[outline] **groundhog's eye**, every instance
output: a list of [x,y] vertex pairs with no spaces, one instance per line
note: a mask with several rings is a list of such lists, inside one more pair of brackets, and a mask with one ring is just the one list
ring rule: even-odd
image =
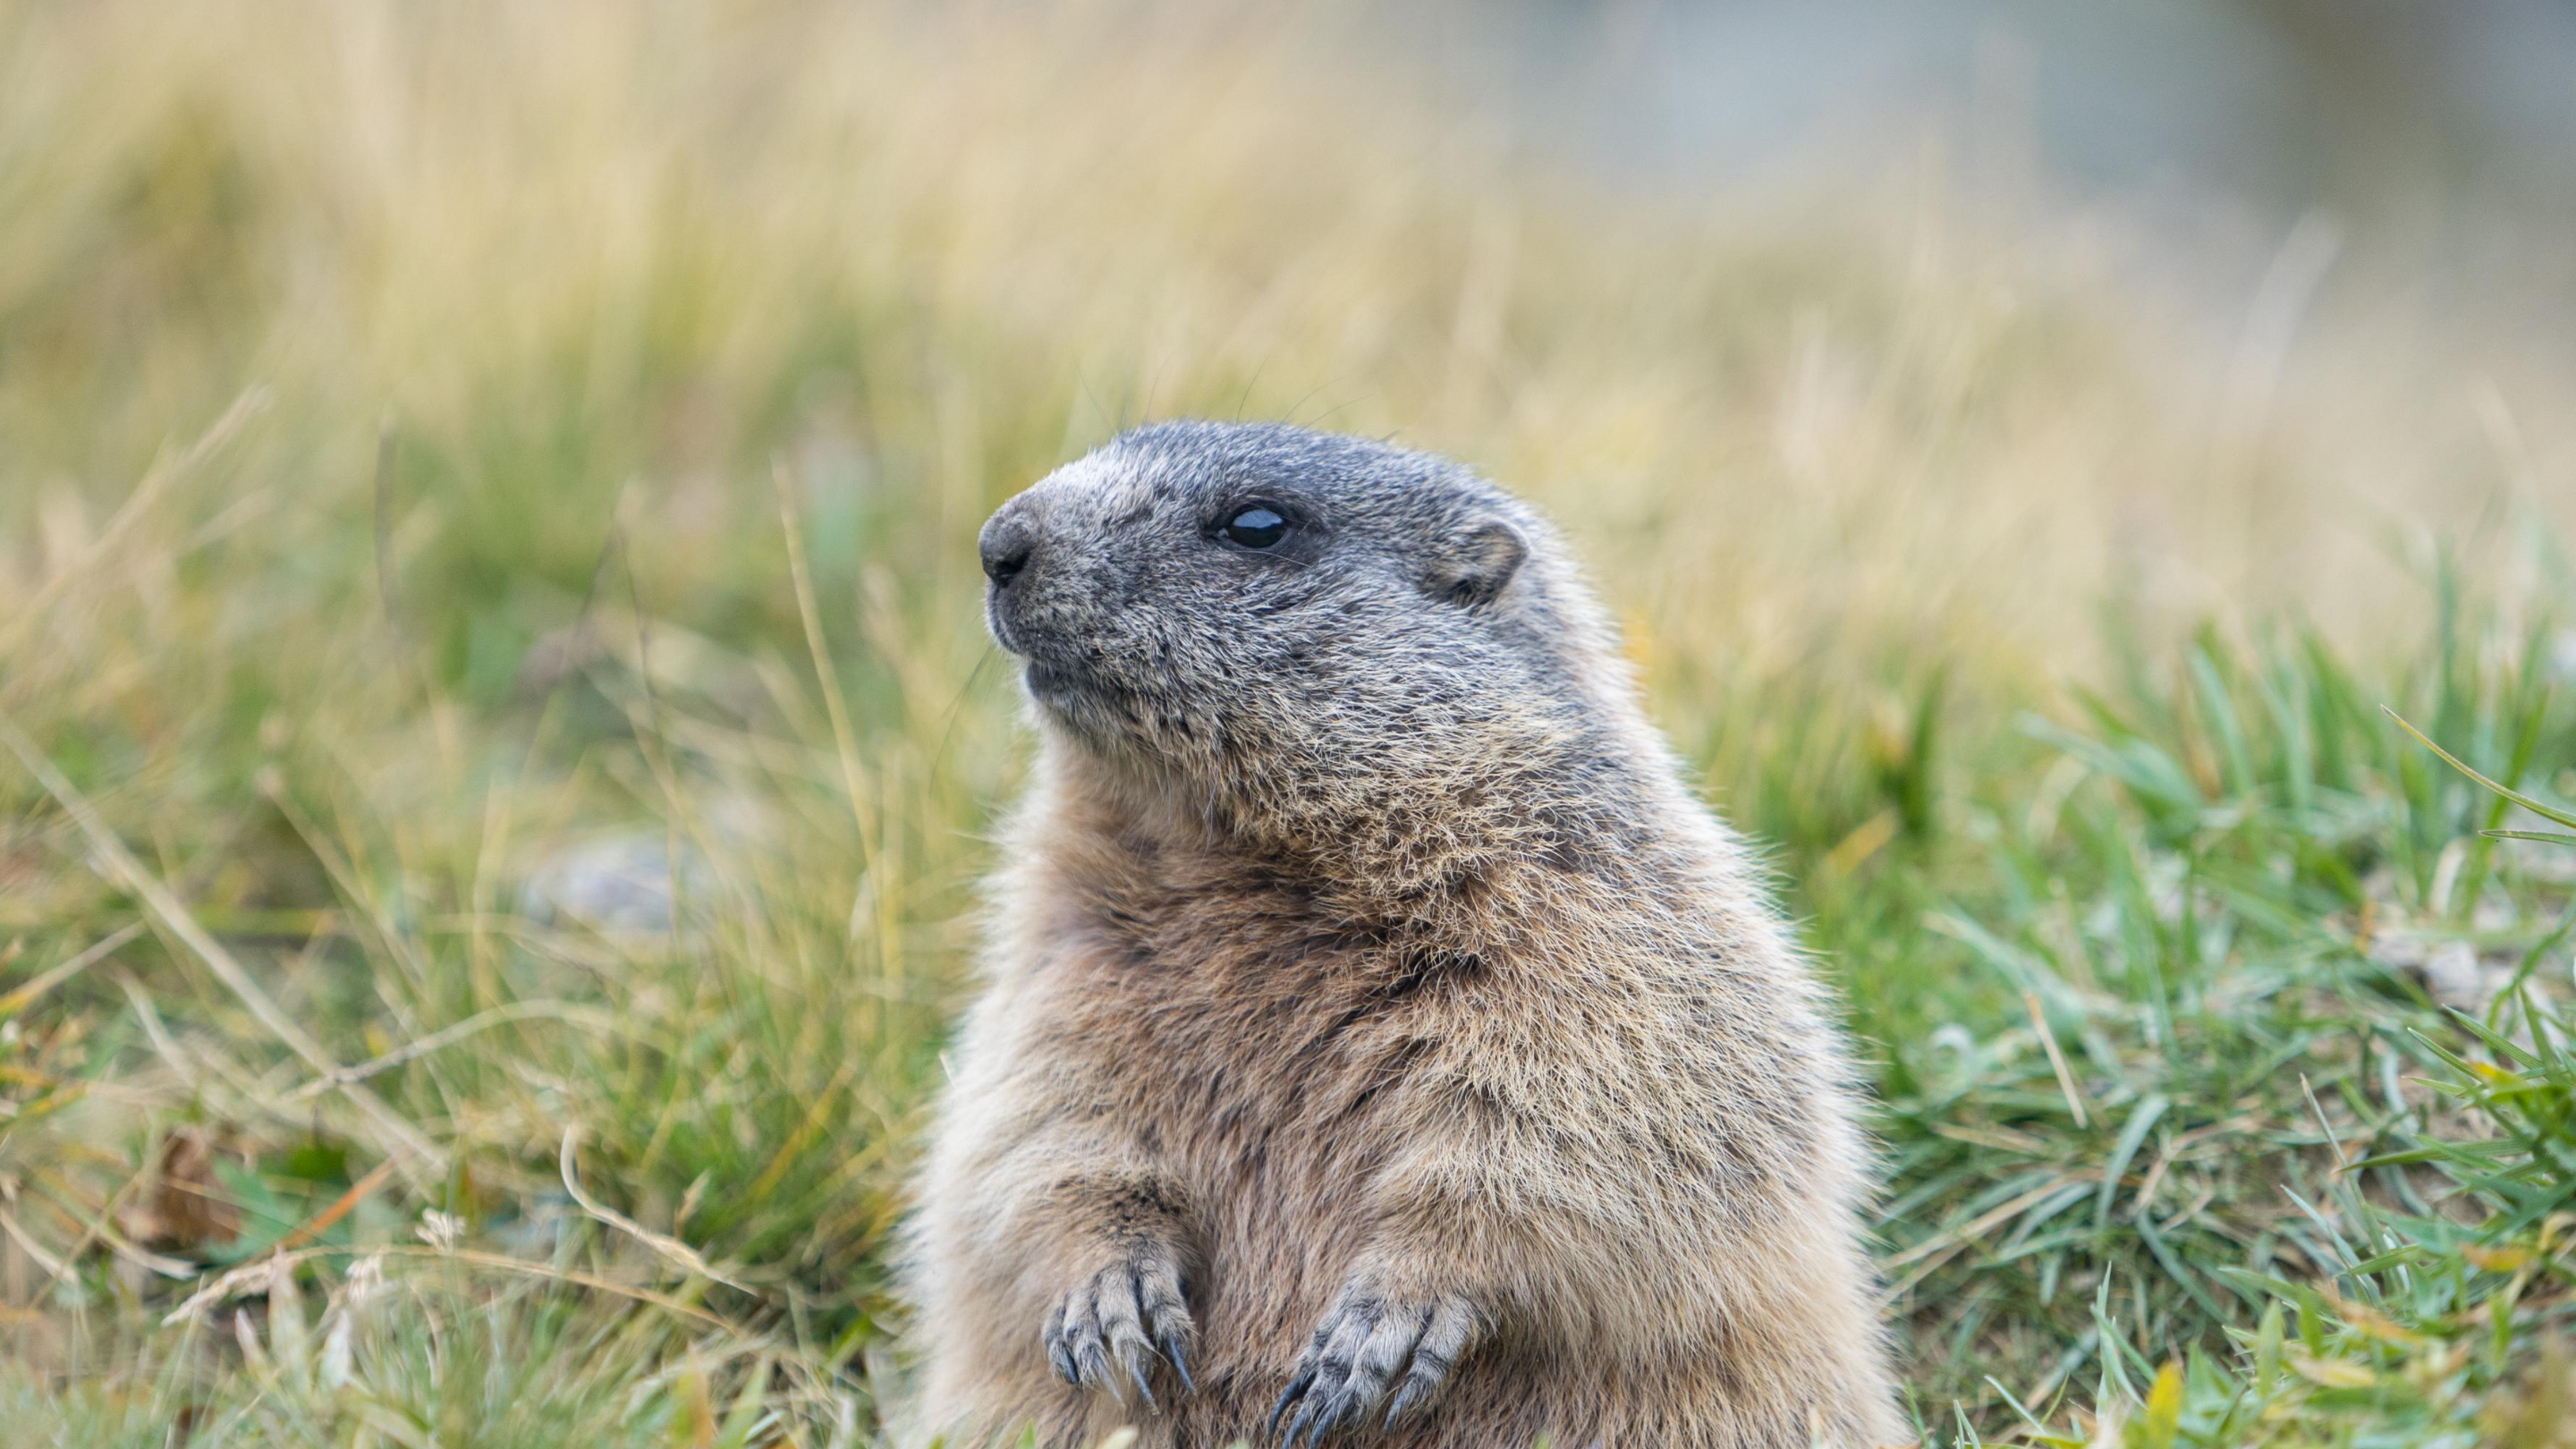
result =
[[1228,541],[1249,549],[1267,549],[1275,546],[1286,537],[1289,527],[1287,521],[1276,511],[1266,506],[1252,505],[1239,510],[1225,523],[1220,532]]

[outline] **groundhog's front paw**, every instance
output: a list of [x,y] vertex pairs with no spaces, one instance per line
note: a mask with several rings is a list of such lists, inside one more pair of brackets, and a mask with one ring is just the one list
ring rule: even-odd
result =
[[1042,1335],[1053,1370],[1068,1383],[1109,1391],[1123,1401],[1128,1381],[1142,1394],[1148,1407],[1155,1407],[1147,1366],[1158,1355],[1168,1360],[1183,1389],[1195,1391],[1186,1362],[1196,1331],[1185,1301],[1177,1260],[1165,1250],[1145,1249],[1106,1267],[1060,1298],[1049,1312]]
[[1289,1384],[1273,1409],[1265,1432],[1274,1432],[1293,1408],[1282,1445],[1293,1446],[1304,1433],[1310,1446],[1320,1444],[1333,1430],[1377,1416],[1384,1405],[1383,1425],[1390,1426],[1427,1408],[1444,1386],[1451,1369],[1479,1333],[1481,1317],[1465,1299],[1454,1296],[1412,1300],[1355,1281],[1326,1315],[1294,1367]]

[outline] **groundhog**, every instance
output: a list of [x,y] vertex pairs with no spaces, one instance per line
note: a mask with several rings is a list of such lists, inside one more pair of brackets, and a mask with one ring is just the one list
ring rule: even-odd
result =
[[1639,707],[1611,627],[1552,529],[1529,508],[1455,463],[1386,445],[1277,427],[1180,422],[1131,431],[1011,499],[981,532],[990,631],[1019,661],[1041,744],[1030,792],[1005,836],[982,993],[960,1028],[908,1231],[906,1272],[921,1348],[918,1430],[959,1446],[1024,1435],[1070,1449],[1132,1425],[1141,1449],[1220,1449],[1237,1441],[1419,1446],[1871,1446],[1904,1443],[1858,1224],[1870,1163],[1838,1032],[1745,847],[1701,805]]

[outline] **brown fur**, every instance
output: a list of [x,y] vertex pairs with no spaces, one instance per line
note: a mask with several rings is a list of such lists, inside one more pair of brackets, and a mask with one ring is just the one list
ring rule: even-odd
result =
[[[1209,1449],[1251,1438],[1287,1388],[1290,1432],[1376,1446],[1865,1446],[1910,1441],[1897,1416],[1856,1221],[1867,1161],[1837,1033],[1741,846],[1695,801],[1635,703],[1608,629],[1549,529],[1523,506],[1439,459],[1283,429],[1172,425],[1132,434],[1022,494],[986,530],[996,636],[1027,659],[1043,742],[1035,786],[1007,836],[984,993],[963,1024],[911,1227],[908,1277],[924,1354],[919,1423],[970,1444],[1034,1424],[1044,1445],[1077,1446],[1133,1424],[1143,1449]],[[1278,551],[1245,551],[1219,536],[1231,509],[1280,499],[1299,526]]]

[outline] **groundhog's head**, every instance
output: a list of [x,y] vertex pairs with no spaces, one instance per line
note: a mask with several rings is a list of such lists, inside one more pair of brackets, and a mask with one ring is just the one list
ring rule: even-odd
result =
[[1389,786],[1489,776],[1497,754],[1578,733],[1606,692],[1624,692],[1604,675],[1605,640],[1545,525],[1527,508],[1460,466],[1379,443],[1288,428],[1186,422],[1135,430],[1047,477],[1002,507],[981,531],[990,628],[1003,647],[1025,661],[1025,681],[1045,723],[1090,752],[1180,779],[1213,802],[1250,795],[1278,805],[1383,797]]

